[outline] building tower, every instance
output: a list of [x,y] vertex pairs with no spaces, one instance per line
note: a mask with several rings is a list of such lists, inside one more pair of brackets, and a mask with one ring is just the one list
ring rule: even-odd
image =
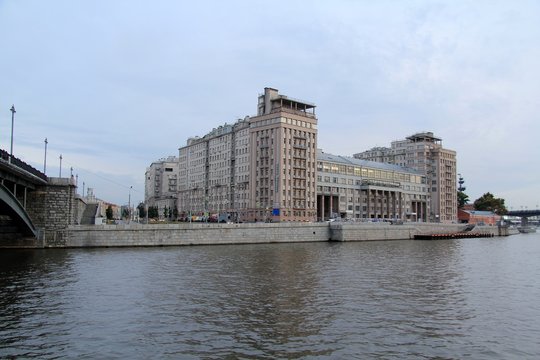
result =
[[317,140],[317,121],[314,104],[280,95],[276,89],[266,88],[264,94],[259,96],[257,116],[250,118],[251,167],[250,178],[251,187],[250,198],[252,220],[277,221],[312,221],[316,219],[316,162]]
[[402,140],[393,141],[390,148],[376,148],[352,155],[356,158],[390,163],[415,169],[426,175],[426,179],[431,198],[430,215],[430,221],[450,223],[457,222],[456,152],[442,147],[442,139],[437,137],[431,132],[420,132],[412,135]]
[[235,221],[312,221],[316,219],[316,171],[317,121],[314,110],[314,104],[280,95],[276,89],[266,88],[263,94],[258,97],[257,116],[244,118],[231,125],[226,124],[214,129],[203,137],[188,138],[187,145],[179,149],[178,208],[181,216],[199,215],[205,218],[218,214],[220,219]]
[[153,162],[147,169],[145,175],[145,205],[152,207],[157,207],[159,215],[163,216],[165,207],[168,209],[168,213],[176,207],[177,189],[178,165],[178,158],[172,156]]

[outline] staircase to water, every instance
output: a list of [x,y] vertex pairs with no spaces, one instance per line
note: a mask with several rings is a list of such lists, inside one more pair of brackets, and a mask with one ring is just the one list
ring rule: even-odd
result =
[[98,207],[98,204],[87,204],[87,205],[83,213],[81,220],[81,225],[94,225],[95,223],[95,218]]

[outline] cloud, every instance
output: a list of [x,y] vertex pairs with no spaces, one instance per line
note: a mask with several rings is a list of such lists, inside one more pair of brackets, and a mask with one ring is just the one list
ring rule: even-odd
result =
[[[218,125],[255,114],[257,97],[265,86],[275,87],[287,95],[316,103],[319,122],[319,146],[329,152],[346,155],[386,144],[419,131],[432,131],[443,139],[445,146],[458,152],[458,169],[466,179],[472,199],[487,191],[511,195],[513,202],[534,205],[524,194],[540,190],[532,181],[538,179],[539,151],[537,144],[540,83],[540,70],[535,62],[540,56],[539,3],[532,1],[509,2],[499,1],[419,1],[397,2],[315,1],[308,6],[302,1],[274,2],[271,7],[263,1],[201,1],[187,4],[170,1],[143,2],[107,1],[0,2],[0,47],[10,50],[0,60],[0,68],[4,70],[0,92],[0,144],[9,144],[11,103],[17,106],[16,147],[22,157],[39,165],[43,163],[43,139],[49,138],[51,160],[61,153],[74,168],[88,169],[87,176],[96,177],[96,195],[105,194],[111,202],[124,202],[126,185],[142,188],[146,166],[160,158],[175,154],[189,136],[202,135]],[[118,182],[122,188],[95,175]]]

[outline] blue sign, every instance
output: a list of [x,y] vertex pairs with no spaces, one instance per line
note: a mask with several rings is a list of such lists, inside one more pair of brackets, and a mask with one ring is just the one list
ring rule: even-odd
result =
[[275,216],[279,216],[280,214],[280,209],[278,208],[274,208],[272,212],[272,215]]

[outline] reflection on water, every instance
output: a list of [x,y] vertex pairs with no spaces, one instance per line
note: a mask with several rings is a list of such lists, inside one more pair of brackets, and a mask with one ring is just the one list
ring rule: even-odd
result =
[[52,358],[59,357],[116,358],[247,358],[254,359],[291,358],[486,358],[536,358],[540,353],[540,307],[537,300],[540,295],[540,236],[527,234],[503,238],[465,240],[289,244],[126,249],[0,251],[0,357]]

